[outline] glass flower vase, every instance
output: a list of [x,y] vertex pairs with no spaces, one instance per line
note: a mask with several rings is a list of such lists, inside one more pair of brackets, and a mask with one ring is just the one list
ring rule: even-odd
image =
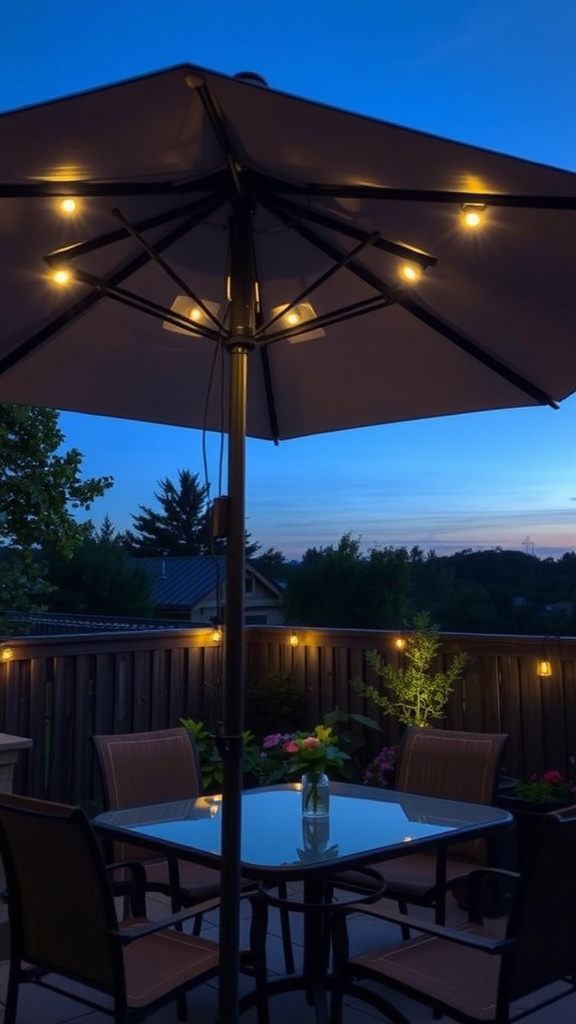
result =
[[302,775],[301,783],[302,785],[302,815],[305,817],[316,817],[327,816],[329,812],[329,778],[324,772],[309,772]]

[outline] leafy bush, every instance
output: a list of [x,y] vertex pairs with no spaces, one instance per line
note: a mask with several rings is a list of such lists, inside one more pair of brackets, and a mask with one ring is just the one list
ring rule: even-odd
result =
[[379,707],[382,712],[409,726],[428,727],[443,717],[445,707],[467,660],[467,654],[463,652],[456,653],[445,671],[430,672],[430,668],[440,649],[441,643],[437,627],[431,623],[429,613],[422,611],[414,616],[413,627],[406,637],[402,665],[389,664],[377,651],[366,651],[366,662],[382,680],[382,690],[359,679],[353,682],[360,693]]
[[[199,759],[203,791],[207,793],[221,792],[223,780],[223,763],[218,748],[216,736],[207,729],[203,723],[190,718],[180,719],[181,724],[189,731],[193,739]],[[251,781],[260,774],[258,768],[260,757],[260,751],[253,734],[247,730],[243,732],[244,748],[243,771],[247,781]]]
[[269,671],[260,679],[248,682],[246,700],[246,723],[248,727],[261,742],[265,736],[275,732],[289,733],[302,728],[304,713],[304,696],[296,685],[290,673],[279,671]]

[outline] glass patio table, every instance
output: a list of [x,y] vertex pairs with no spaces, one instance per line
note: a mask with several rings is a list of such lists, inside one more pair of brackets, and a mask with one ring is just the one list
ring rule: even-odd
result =
[[[513,815],[500,808],[441,799],[359,785],[331,782],[329,816],[315,819],[302,817],[300,784],[293,783],[246,790],[242,797],[241,876],[273,887],[280,882],[303,881],[303,902],[307,905],[323,904],[329,880],[337,872],[428,849],[438,850],[441,856],[451,843],[483,836],[513,824]],[[216,796],[103,812],[93,820],[98,833],[109,838],[149,847],[166,857],[189,859],[218,869],[221,851],[221,796]],[[328,1020],[325,1002],[321,996],[325,971],[324,943],[321,914],[304,914],[303,974],[271,982],[270,991],[304,986],[315,1005],[318,1023]]]

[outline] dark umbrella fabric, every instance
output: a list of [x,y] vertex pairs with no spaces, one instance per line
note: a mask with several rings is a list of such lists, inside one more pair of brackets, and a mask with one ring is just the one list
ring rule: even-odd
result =
[[[230,78],[188,65],[0,116],[0,400],[228,432],[229,521],[224,719],[223,849],[221,1022],[237,1020],[239,846],[243,685],[245,435],[276,440],[387,422],[475,411],[546,404],[555,406],[576,389],[574,317],[576,175],[334,109],[273,91],[252,77]],[[483,217],[475,231],[463,227],[463,206]],[[63,217],[59,205],[64,197],[76,198],[76,214]],[[70,284],[57,288],[50,277],[57,270],[73,274]],[[410,285],[403,275],[406,264],[417,279]]]

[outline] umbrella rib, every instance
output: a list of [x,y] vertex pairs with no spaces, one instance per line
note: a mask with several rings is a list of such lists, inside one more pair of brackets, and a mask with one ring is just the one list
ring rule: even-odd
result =
[[124,226],[127,232],[138,242],[151,258],[184,292],[190,298],[195,302],[217,329],[219,333],[225,330],[224,326],[205,304],[205,303],[176,272],[169,265],[155,248],[146,241],[135,226],[131,225],[118,208],[112,209],[112,214],[118,218]]
[[271,326],[273,324],[283,317],[309,295],[333,276],[342,268],[349,264],[359,252],[371,243],[372,238],[377,237],[377,233],[371,236],[368,236],[348,253],[343,256],[338,260],[323,274],[314,280],[311,284],[306,287],[274,316],[255,331],[255,338],[264,335]]
[[[280,220],[299,234],[307,241],[335,261],[341,261],[345,254],[337,248],[300,223],[278,209],[274,211]],[[390,299],[395,295],[391,287],[369,270],[354,260],[350,260],[346,265],[348,269],[374,290]],[[267,203],[261,199],[263,206]]]
[[[44,344],[65,327],[82,315],[105,296],[101,291],[95,291],[70,306],[42,328],[19,345],[10,353],[0,360],[0,376]],[[150,258],[147,254],[142,253],[113,275],[111,283],[117,285],[150,262]],[[176,241],[189,230],[189,225],[180,226],[168,234],[157,246],[161,250]]]
[[261,359],[265,392],[270,426],[270,430],[274,444],[278,445],[280,434],[272,378],[268,348],[262,344],[259,348]]
[[[195,222],[189,227],[194,227],[220,207],[225,200],[220,197],[205,197],[198,202],[189,204],[162,213],[138,222],[134,227],[139,232],[151,230],[178,218],[194,216]],[[44,257],[45,261],[51,264],[60,260],[69,260],[123,240],[129,236],[127,228],[119,228],[86,241],[52,251]]]
[[144,183],[140,182],[97,182],[73,180],[69,181],[53,181],[17,183],[0,183],[0,198],[23,198],[94,197],[176,195],[197,191],[217,191],[221,189],[224,176],[224,171],[217,171],[203,178],[187,180],[179,182],[169,181]]
[[238,197],[243,194],[242,183],[240,179],[240,165],[234,154],[234,149],[230,140],[223,115],[212,93],[204,81],[198,80],[193,86],[198,94],[215,136],[224,156],[231,180]]
[[397,300],[400,306],[465,352],[494,372],[517,387],[540,404],[548,405],[555,409],[559,408],[558,403],[547,393],[516,371],[480,347],[422,305],[410,297],[406,296]]
[[525,194],[515,195],[501,193],[399,188],[386,186],[307,183],[303,184],[287,181],[253,172],[258,181],[258,188],[264,191],[297,195],[363,199],[402,200],[431,203],[464,203],[469,202],[484,203],[488,205],[536,209],[567,210],[576,209],[576,197],[567,195],[563,196],[542,196]]
[[380,296],[350,305],[302,322],[297,326],[291,327],[267,336],[262,344],[268,345],[281,340],[287,340],[315,330],[374,312],[393,304],[397,300],[393,297]]
[[296,217],[302,218],[359,241],[366,241],[375,248],[408,260],[418,263],[423,269],[436,265],[437,260],[435,256],[408,244],[382,238],[378,232],[372,235],[319,211],[303,207],[284,199],[275,196],[273,200],[260,198],[262,202],[270,211],[279,215],[281,210],[286,214]]
[[206,337],[212,340],[217,340],[221,336],[221,331],[216,332],[205,328],[201,325],[192,325],[187,318],[162,305],[128,290],[109,284],[106,280],[78,269],[77,274],[77,280],[94,288],[108,297],[139,311],[161,320],[169,322],[182,329],[192,337]]

